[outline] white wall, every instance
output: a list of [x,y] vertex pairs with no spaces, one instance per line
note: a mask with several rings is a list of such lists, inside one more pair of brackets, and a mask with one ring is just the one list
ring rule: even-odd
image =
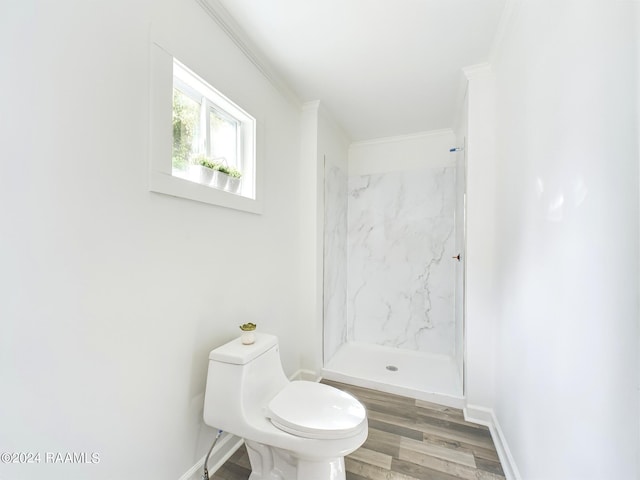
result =
[[[47,2],[8,0],[0,8],[0,57],[4,60],[0,77],[0,143],[3,147],[0,180],[0,368],[0,451],[53,452],[99,452],[101,461],[96,465],[0,465],[0,477],[8,479],[162,478],[177,479],[204,454],[214,431],[203,425],[201,417],[208,351],[238,334],[238,323],[255,321],[259,329],[280,335],[284,366],[288,375],[299,369],[305,307],[301,304],[299,230],[299,109],[287,103],[194,1],[159,0],[72,1]],[[193,59],[208,58],[207,76],[215,86],[263,120],[265,183],[264,215],[255,215],[151,193],[147,189],[148,154],[149,24],[171,27],[176,42],[188,48]]]
[[523,480],[638,479],[638,181],[637,54],[631,2],[563,1],[522,1],[505,38],[496,60],[498,140],[496,236],[498,254],[495,259],[498,339],[495,411]]
[[[466,344],[465,393],[468,406],[492,406],[494,401],[495,371],[495,325],[494,292],[495,234],[495,84],[493,73],[487,64],[465,69],[468,80],[466,125],[467,145],[466,253],[465,328]],[[464,126],[460,134],[464,135]]]

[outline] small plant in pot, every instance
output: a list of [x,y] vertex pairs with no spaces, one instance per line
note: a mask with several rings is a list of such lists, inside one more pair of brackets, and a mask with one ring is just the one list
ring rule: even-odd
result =
[[233,193],[237,193],[239,190],[242,174],[242,172],[234,168],[229,168],[227,187],[227,190]]
[[229,167],[221,163],[217,163],[217,168],[213,178],[213,184],[216,188],[221,189],[225,189],[229,176]]
[[193,163],[199,168],[199,183],[205,185],[209,185],[214,177],[215,172],[219,169],[219,164],[218,164],[205,155],[198,155],[193,159]]
[[241,336],[241,340],[242,344],[249,345],[255,343],[255,337],[254,333],[256,329],[257,325],[253,323],[245,323],[239,326],[242,332]]

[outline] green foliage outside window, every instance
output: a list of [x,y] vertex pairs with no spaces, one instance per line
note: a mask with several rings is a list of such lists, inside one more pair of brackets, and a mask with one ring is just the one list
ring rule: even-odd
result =
[[194,145],[194,141],[198,133],[199,118],[200,106],[193,100],[175,88],[173,90],[173,145],[172,164],[173,168],[183,170],[188,167]]

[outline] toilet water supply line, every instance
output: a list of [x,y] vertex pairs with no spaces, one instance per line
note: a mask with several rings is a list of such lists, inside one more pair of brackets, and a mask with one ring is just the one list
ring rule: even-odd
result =
[[219,438],[223,432],[222,430],[218,430],[217,434],[205,458],[204,464],[204,468],[202,478],[202,480],[209,480],[208,464],[209,458]]

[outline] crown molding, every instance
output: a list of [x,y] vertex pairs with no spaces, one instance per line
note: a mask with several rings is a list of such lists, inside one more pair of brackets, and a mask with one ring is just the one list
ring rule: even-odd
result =
[[247,35],[244,31],[219,0],[195,0],[209,16],[223,31],[258,70],[285,98],[297,108],[301,109],[301,101],[288,84],[274,68],[266,57]]
[[446,135],[450,135],[454,133],[450,127],[445,129],[442,129],[410,134],[378,138],[374,139],[352,142],[350,148],[356,148],[365,146],[389,143],[393,143],[414,140]]

